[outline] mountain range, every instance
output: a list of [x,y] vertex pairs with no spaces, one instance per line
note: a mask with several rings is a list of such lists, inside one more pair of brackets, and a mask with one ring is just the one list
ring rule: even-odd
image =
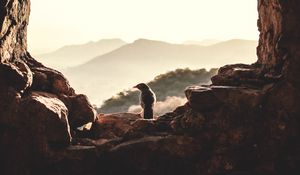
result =
[[58,49],[56,51],[36,56],[41,62],[48,66],[61,69],[63,68],[76,66],[84,63],[97,56],[105,54],[118,48],[128,43],[120,39],[103,39],[96,42],[91,41],[87,43],[83,44],[73,45],[68,45]]
[[256,57],[255,50],[257,45],[257,41],[243,40],[231,40],[208,46],[177,44],[173,44],[160,41],[156,41],[143,39],[139,39],[129,44],[123,46],[109,53],[96,57],[84,64],[71,69],[76,70],[84,70],[98,69],[100,64],[101,65],[115,66],[124,68],[124,65],[132,66],[133,65],[139,65],[138,69],[145,70],[145,68],[153,71],[153,69],[159,69],[166,70],[166,68],[182,67],[199,68],[199,64],[203,67],[214,67],[226,64],[239,62],[250,63]]
[[221,42],[220,40],[212,39],[207,39],[200,41],[192,40],[188,40],[184,42],[183,43],[183,44],[190,45],[198,45],[207,46],[219,43],[220,42]]
[[[175,44],[159,41],[140,39],[132,43],[126,44],[107,53],[98,56],[78,66],[66,69],[60,69],[66,75],[77,92],[87,94],[93,103],[98,105],[102,103],[102,101],[109,98],[114,94],[123,90],[125,90],[140,82],[147,82],[151,80],[157,75],[180,68],[187,68],[194,69],[219,67],[226,64],[237,63],[253,63],[256,59],[256,51],[257,41],[234,39],[207,46],[197,45]],[[82,80],[85,80],[83,85]]]

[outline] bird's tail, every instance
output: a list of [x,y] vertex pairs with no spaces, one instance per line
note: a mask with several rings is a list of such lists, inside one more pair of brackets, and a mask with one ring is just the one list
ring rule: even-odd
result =
[[145,106],[143,113],[144,111],[144,119],[153,119],[153,111],[152,106]]

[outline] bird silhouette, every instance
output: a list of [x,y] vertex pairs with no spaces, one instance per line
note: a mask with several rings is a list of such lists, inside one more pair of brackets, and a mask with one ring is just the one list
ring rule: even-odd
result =
[[156,97],[154,92],[153,92],[149,86],[144,83],[141,83],[133,87],[139,89],[141,93],[140,94],[140,104],[143,109],[143,117],[146,119],[152,119],[153,117],[153,108],[154,104],[156,101]]

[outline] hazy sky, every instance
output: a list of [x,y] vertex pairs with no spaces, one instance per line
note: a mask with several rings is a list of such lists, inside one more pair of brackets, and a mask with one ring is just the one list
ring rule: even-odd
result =
[[169,41],[170,42],[179,42],[187,40],[192,40],[215,39],[223,40],[235,38],[254,39],[258,39],[257,22],[257,0],[31,0],[31,12],[28,35],[29,49],[34,53],[48,52],[67,44],[75,44],[84,43],[92,40],[96,41],[103,38],[121,38],[129,42],[139,38],[144,38]]

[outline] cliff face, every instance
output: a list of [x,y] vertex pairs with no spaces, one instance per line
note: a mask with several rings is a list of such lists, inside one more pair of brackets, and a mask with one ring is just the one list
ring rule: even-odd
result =
[[[300,140],[300,99],[300,81],[298,77],[300,69],[299,54],[300,2],[295,0],[286,1],[274,0],[258,0],[260,41],[257,49],[258,61],[251,65],[228,65],[219,69],[219,74],[212,78],[212,85],[186,88],[188,103],[172,112],[159,117],[155,120],[142,120],[138,115],[130,114],[99,115],[96,121],[94,111],[85,96],[76,94],[62,74],[35,61],[26,50],[26,29],[29,13],[29,1],[5,0],[0,3],[0,27],[1,33],[0,54],[1,58],[0,67],[0,146],[1,174],[121,174],[249,174],[300,174]],[[93,122],[91,130],[76,131],[76,128],[89,122]]]
[[26,40],[27,32],[26,28],[28,23],[30,8],[30,1],[26,0],[22,1],[14,0],[3,0],[0,4],[0,106],[0,127],[1,133],[0,137],[1,167],[3,174],[28,174],[31,168],[37,165],[41,159],[45,157],[45,154],[50,147],[66,145],[71,144],[71,132],[78,127],[95,120],[95,112],[85,96],[76,94],[63,75],[59,72],[43,66],[42,64],[34,60],[27,51],[27,44]]
[[299,83],[299,80],[296,75],[299,75],[299,35],[300,37],[299,30],[300,26],[299,21],[300,17],[298,13],[300,9],[299,2],[294,0],[292,1],[265,1],[262,0],[258,1],[259,19],[258,24],[260,35],[259,45],[257,49],[257,53],[259,58],[258,63],[265,67],[266,71],[271,74],[278,75],[282,75],[288,80],[292,83]]

